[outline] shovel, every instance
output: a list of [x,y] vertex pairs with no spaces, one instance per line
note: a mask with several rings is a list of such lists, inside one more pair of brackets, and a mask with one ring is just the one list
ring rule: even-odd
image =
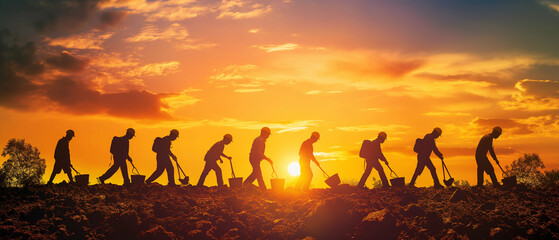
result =
[[501,167],[499,163],[497,163],[497,164],[501,170],[502,171],[502,175],[503,179],[502,181],[504,186],[510,187],[514,187],[517,183],[517,181],[516,176],[509,176],[507,172],[504,171],[502,167]]
[[[138,185],[146,183],[145,182],[145,175],[141,175],[137,169],[131,161],[130,163],[134,169],[132,169],[131,182],[133,184],[138,184]],[[136,173],[133,172],[136,171]]]
[[75,180],[77,185],[84,186],[88,185],[89,183],[89,174],[83,174],[83,175],[78,172],[72,165],[70,165],[71,167],[77,174],[78,175],[74,176]]
[[327,179],[325,181],[326,184],[332,188],[337,187],[341,182],[341,181],[338,174],[337,173],[331,176],[330,176],[322,169],[320,165],[318,165],[318,166],[323,173]]
[[[178,170],[178,174],[179,182],[184,185],[189,185],[189,177],[187,176],[186,175],[183,170],[178,163],[178,162],[179,161],[175,160]],[[180,175],[181,171],[184,178],[181,179],[181,173]]]
[[232,178],[229,178],[229,183],[231,188],[238,188],[242,187],[243,181],[242,182],[243,178],[241,177],[236,178],[233,168],[232,161],[233,160],[229,159],[232,172]]
[[405,185],[405,178],[403,177],[398,177],[398,175],[392,170],[388,164],[385,165],[389,168],[390,172],[391,171],[390,175],[391,177],[393,173],[396,177],[397,178],[394,178],[390,179],[390,182],[393,187],[404,187]]
[[[454,178],[452,178],[450,172],[449,172],[447,167],[443,160],[441,158],[441,160],[443,167],[443,180],[444,184],[448,187],[452,186],[453,182],[454,182]],[[446,181],[445,169],[449,176],[449,179],[447,180]]]

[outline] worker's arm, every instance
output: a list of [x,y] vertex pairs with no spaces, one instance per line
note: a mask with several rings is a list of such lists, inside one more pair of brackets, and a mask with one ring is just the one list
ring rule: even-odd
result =
[[492,157],[495,161],[498,165],[499,164],[499,160],[498,162],[493,146],[492,145],[492,143],[489,148],[489,151]]
[[388,162],[385,157],[382,151],[379,151],[379,159],[380,159],[386,163],[387,166],[388,164]]
[[131,163],[132,162],[132,158],[128,155],[127,156],[127,161],[128,159]]
[[312,156],[311,160],[314,162],[316,162],[314,163],[318,166],[320,166],[320,164],[315,157],[313,153]]
[[169,152],[169,156],[171,156],[176,162],[177,158],[170,150]]
[[443,158],[444,160],[443,155],[438,149],[435,143],[433,143],[433,152],[442,160]]

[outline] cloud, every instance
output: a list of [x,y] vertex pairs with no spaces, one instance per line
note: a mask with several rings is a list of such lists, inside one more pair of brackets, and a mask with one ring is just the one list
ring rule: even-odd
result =
[[298,44],[294,43],[284,43],[286,44],[273,45],[275,44],[263,45],[255,45],[252,47],[258,48],[267,52],[285,51],[294,50],[301,47]]
[[171,114],[175,112],[179,109],[185,106],[188,106],[193,105],[200,101],[201,100],[197,98],[190,95],[193,92],[197,92],[202,90],[198,89],[190,89],[192,88],[184,90],[182,92],[174,94],[168,94],[168,96],[165,96],[161,98],[162,103],[166,106],[164,110],[165,111]]
[[234,90],[234,92],[243,93],[247,93],[258,92],[266,90],[261,88],[257,88],[255,89],[238,89]]
[[469,124],[480,133],[488,133],[496,126],[500,126],[503,130],[504,133],[507,132],[511,134],[520,135],[530,134],[535,132],[531,129],[530,125],[522,123],[512,119],[499,119],[481,118],[477,117]]
[[315,152],[314,154],[318,161],[324,162],[325,161],[339,161],[354,160],[358,159],[358,152],[354,151],[347,151],[339,150],[341,151],[321,152]]
[[253,28],[249,30],[249,33],[251,33],[255,34],[260,32],[262,30],[258,28]]
[[540,80],[524,79],[516,83],[515,87],[518,91],[512,95],[510,100],[499,101],[499,104],[506,110],[517,110],[534,111],[555,110],[559,110],[559,81],[545,80]]
[[176,61],[172,61],[170,62],[166,62],[149,64],[141,66],[135,69],[136,70],[132,72],[131,71],[130,76],[159,76],[177,72],[179,68],[180,64],[180,63]]
[[68,78],[60,78],[44,86],[45,96],[52,102],[62,111],[78,115],[105,114],[113,116],[129,118],[158,119],[171,119],[170,115],[161,109],[169,107],[161,102],[161,97],[152,93],[145,91],[138,91],[132,90],[123,92],[111,93],[101,93],[90,88],[86,83]]
[[100,19],[101,23],[100,24],[97,28],[103,30],[109,28],[114,27],[118,25],[128,16],[129,12],[125,11],[107,11],[102,13],[101,12]]
[[11,36],[10,32],[0,31],[0,60],[0,105],[5,107],[21,109],[28,108],[31,103],[29,100],[36,92],[40,88],[31,80],[45,71],[45,67],[38,58],[36,46],[32,41],[22,46],[8,42]]
[[244,65],[232,65],[228,66],[223,69],[219,70],[217,69],[213,70],[220,72],[211,76],[210,75],[210,79],[221,80],[219,81],[238,80],[250,78],[251,78],[249,75],[251,71],[258,69],[259,67],[255,65],[251,64],[248,64]]
[[223,0],[221,4],[218,8],[220,12],[217,18],[225,18],[229,17],[235,19],[239,19],[254,18],[263,15],[272,11],[272,7],[269,5],[265,5],[257,3],[252,3],[248,1],[242,0]]
[[162,31],[157,26],[153,25],[148,25],[142,28],[139,34],[125,39],[124,42],[149,42],[159,40],[182,40],[186,39],[189,35],[187,30],[178,23],[174,23]]
[[470,113],[458,112],[428,112],[423,114],[426,116],[439,116],[437,117],[444,116],[468,116],[472,115]]
[[65,51],[63,51],[60,55],[54,56],[49,57],[45,59],[46,63],[59,69],[71,72],[80,72],[84,70],[88,65],[90,61],[89,59],[72,56],[69,52]]
[[321,121],[313,120],[289,121],[271,121],[267,122],[253,121],[244,121],[236,119],[230,118],[225,118],[218,121],[208,121],[209,125],[223,127],[229,127],[241,129],[259,130],[263,127],[268,127],[272,130],[272,134],[275,130],[279,133],[288,132],[294,132],[304,130],[312,126],[317,126]]
[[46,43],[51,46],[58,46],[66,48],[75,49],[88,49],[101,50],[103,49],[102,45],[107,39],[111,38],[114,33],[107,33],[103,34],[98,32],[88,32],[90,33],[76,34],[52,39],[48,37],[44,38]]
[[330,91],[314,90],[309,90],[311,91],[307,91],[305,94],[311,95],[324,94],[330,94],[341,93],[344,91],[334,90]]
[[349,126],[343,127],[337,127],[338,130],[346,131],[351,132],[365,132],[372,131],[376,132],[385,131],[389,131],[393,134],[397,134],[402,133],[402,130],[405,129],[412,128],[408,126],[394,124],[386,125],[370,124],[368,125]]
[[[440,149],[443,153],[444,151],[444,156],[447,157],[468,156],[474,157],[476,152],[476,148],[472,147],[471,148],[455,147],[445,147]],[[498,156],[504,155],[508,155],[517,154],[518,152],[517,150],[511,147],[496,147],[495,150],[494,148],[495,152]]]
[[177,48],[185,50],[199,50],[208,48],[212,48],[213,47],[218,45],[214,43],[203,43],[197,42],[193,40],[189,39],[186,40],[176,45]]

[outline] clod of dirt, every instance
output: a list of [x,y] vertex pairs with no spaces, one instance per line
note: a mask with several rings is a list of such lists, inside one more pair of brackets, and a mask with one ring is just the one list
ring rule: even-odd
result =
[[459,189],[455,189],[457,190],[454,192],[449,200],[452,202],[464,201],[468,201],[468,197],[464,190]]
[[163,227],[162,227],[158,225],[157,226],[149,230],[143,232],[139,235],[138,239],[143,240],[150,240],[154,239],[161,240],[172,240],[176,239],[176,237],[174,233],[166,231]]
[[350,218],[349,210],[350,204],[346,199],[335,197],[337,198],[331,198],[324,200],[321,204],[316,207],[309,217],[305,220],[303,228],[306,233],[313,237],[320,239],[342,239],[348,230],[349,231],[351,227],[351,223],[346,220]]
[[426,229],[428,229],[433,233],[435,233],[440,231],[443,229],[444,225],[443,219],[440,216],[440,215],[433,211],[428,211],[430,212],[427,212],[424,225]]
[[391,239],[396,237],[398,233],[396,226],[396,219],[392,213],[388,212],[387,208],[382,210],[369,213],[362,221],[360,228],[362,231],[360,238],[367,239]]
[[403,215],[407,217],[421,217],[425,216],[425,212],[423,208],[422,208],[416,204],[410,204],[407,209],[404,210]]

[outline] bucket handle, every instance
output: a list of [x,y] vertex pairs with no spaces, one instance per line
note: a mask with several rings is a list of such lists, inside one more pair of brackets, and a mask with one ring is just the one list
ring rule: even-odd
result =
[[132,162],[130,162],[133,168],[131,172],[134,174],[134,172],[135,170],[137,175],[141,175],[138,170],[134,165]]
[[444,164],[444,160],[441,159],[442,164],[443,168],[443,179],[446,179],[445,175],[445,171],[444,171],[446,168],[446,173],[448,173],[449,177],[449,179],[452,178],[452,177],[445,163]]
[[272,173],[272,178],[277,179],[278,179],[278,176],[275,170],[273,165],[271,165],[272,167],[273,172]]
[[497,163],[497,164],[501,170],[502,172],[502,176],[503,178],[508,177],[508,173],[505,171],[503,169],[499,163]]
[[323,176],[325,176],[325,178],[329,178],[330,176],[324,171],[320,165],[318,165],[318,166],[323,173]]
[[81,175],[81,173],[80,173],[71,165],[69,166],[79,175]]
[[393,173],[396,177],[396,178],[400,178],[398,176],[391,168],[387,163],[386,165],[389,169],[391,172],[390,174],[391,178]]
[[235,175],[233,168],[232,162],[232,158],[229,159],[232,172],[233,179],[234,178],[236,178]]

